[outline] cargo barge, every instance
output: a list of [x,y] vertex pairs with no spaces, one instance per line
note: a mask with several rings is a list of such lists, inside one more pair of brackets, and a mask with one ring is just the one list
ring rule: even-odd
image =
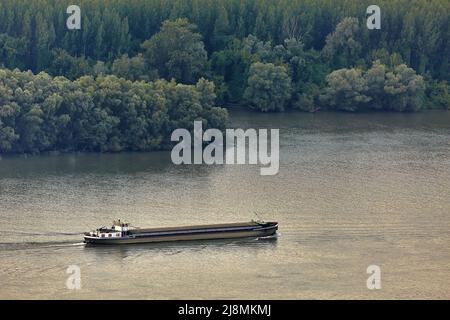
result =
[[131,227],[130,224],[119,221],[114,221],[111,228],[107,228],[103,227],[84,234],[84,241],[86,244],[105,245],[148,243],[199,240],[228,239],[243,238],[254,238],[274,236],[277,232],[278,226],[278,222],[270,222],[254,221],[243,223],[218,224],[176,227],[154,228],[148,228],[144,229]]

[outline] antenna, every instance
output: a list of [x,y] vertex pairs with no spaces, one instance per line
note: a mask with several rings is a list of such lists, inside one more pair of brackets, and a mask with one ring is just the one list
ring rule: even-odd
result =
[[255,222],[264,222],[264,221],[259,215],[256,210],[255,212],[254,210],[254,213],[258,220]]

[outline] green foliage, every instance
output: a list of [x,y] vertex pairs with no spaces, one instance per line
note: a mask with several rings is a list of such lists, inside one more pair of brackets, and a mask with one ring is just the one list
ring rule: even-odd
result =
[[362,107],[366,103],[370,101],[370,97],[365,94],[368,90],[367,86],[367,82],[363,75],[362,71],[359,69],[342,69],[334,71],[328,75],[326,80],[328,85],[324,91],[324,93],[320,98],[328,105],[334,109],[346,111],[355,111]]
[[173,78],[184,83],[193,83],[204,73],[207,62],[207,54],[202,41],[202,36],[198,33],[194,33],[195,25],[189,23],[187,19],[178,19],[174,21],[165,21],[162,25],[161,30],[150,39],[144,42],[142,46],[145,55],[151,66],[159,71],[159,75],[166,79]]
[[283,111],[288,101],[290,100],[292,87],[290,78],[285,67],[277,66],[271,63],[267,64],[257,62],[251,66],[248,81],[248,85],[245,91],[244,97],[251,107],[264,112],[273,111]]
[[422,108],[425,88],[425,83],[422,76],[416,74],[416,73],[413,69],[408,67],[404,63],[395,67],[392,71],[387,73],[384,86],[384,90],[386,97],[386,102],[384,106],[385,109],[390,109],[396,111],[416,111]]
[[226,91],[224,94],[224,100],[233,103],[239,103],[242,99],[244,92],[249,70],[253,60],[251,53],[243,49],[241,40],[237,39],[233,39],[223,51],[214,52],[211,58],[211,66],[215,74],[219,75],[227,85]]
[[403,64],[398,65],[390,69],[384,65],[379,61],[375,61],[372,67],[365,72],[359,69],[341,69],[333,72],[327,76],[327,86],[321,96],[322,103],[336,110],[351,111],[355,111],[367,109],[401,111],[416,111],[422,108],[425,89],[425,83],[423,77],[419,75],[412,69]]
[[444,81],[438,82],[440,81],[429,81],[427,84],[426,93],[428,100],[428,107],[431,109],[443,109],[450,110],[450,86],[448,82]]
[[61,77],[53,78],[45,73],[35,74],[16,70],[0,69],[0,152],[33,153],[56,150],[71,151],[87,151],[116,152],[126,150],[136,151],[161,149],[168,146],[171,133],[175,128],[192,126],[193,120],[203,120],[207,127],[223,128],[227,120],[227,113],[225,109],[215,107],[214,84],[202,78],[196,85],[184,85],[160,80],[153,82],[134,82],[111,75],[94,77],[84,76],[74,81]]
[[51,53],[53,62],[50,68],[46,71],[50,74],[55,76],[62,75],[68,78],[73,80],[91,72],[91,68],[89,62],[83,57],[74,57],[64,50],[56,49]]
[[358,59],[361,53],[362,47],[360,37],[361,37],[360,24],[358,18],[346,17],[337,25],[335,31],[327,36],[326,40],[326,44],[323,50],[326,57],[332,60],[332,65],[335,67],[340,67],[347,66]]
[[27,55],[27,44],[25,38],[17,38],[11,37],[6,34],[0,34],[0,63],[5,67],[10,68],[15,67],[24,68],[25,64],[25,58]]
[[208,125],[223,128],[228,115],[224,109],[215,107],[216,103],[246,103],[252,108],[262,111],[279,111],[289,108],[310,112],[325,109],[353,111],[368,110],[412,111],[424,108],[449,108],[450,56],[450,2],[446,0],[380,0],[376,3],[382,8],[382,30],[367,30],[365,23],[366,8],[373,3],[369,0],[229,0],[225,1],[207,0],[113,0],[80,0],[76,3],[82,8],[82,30],[68,30],[66,26],[66,7],[73,3],[68,0],[2,0],[0,4],[0,66],[11,70],[0,69],[0,152],[36,152],[50,150],[88,150],[97,151],[150,150],[164,147],[169,131],[176,126],[191,126],[191,119],[200,118]]
[[134,81],[139,80],[149,81],[157,79],[157,70],[149,70],[147,63],[141,53],[131,58],[130,59],[126,53],[112,63],[111,73],[120,77],[126,78]]
[[[234,0],[221,1],[201,0],[180,1],[176,0],[116,0],[106,2],[102,0],[80,0],[76,2],[82,9],[82,29],[78,31],[66,30],[66,7],[73,3],[68,0],[1,0],[0,33],[16,39],[22,39],[28,48],[21,50],[23,44],[14,44],[8,47],[24,54],[23,59],[12,61],[10,67],[30,69],[36,72],[48,69],[52,63],[47,53],[57,48],[65,50],[74,57],[83,56],[94,61],[99,60],[110,63],[124,54],[134,56],[139,52],[140,44],[157,33],[164,21],[185,18],[197,26],[210,55],[224,49],[233,37],[241,40],[251,34],[264,41],[270,41],[276,46],[291,38],[303,40],[306,51],[312,49],[319,51],[327,44],[331,49],[341,51],[345,55],[359,52],[357,59],[369,57],[372,51],[384,48],[391,53],[397,52],[406,64],[423,74],[428,71],[435,78],[449,81],[450,38],[450,2],[446,0],[381,0],[376,2],[382,9],[382,30],[368,31],[365,27],[365,10],[372,2],[368,0],[342,0],[338,1],[320,0]],[[357,19],[359,23],[358,27],[351,22]],[[340,31],[352,31],[349,36]],[[342,43],[347,43],[349,47],[342,47]]]
[[307,84],[305,87],[300,89],[294,96],[293,108],[300,111],[309,112],[317,112],[320,108],[320,103],[319,99],[320,93],[320,87],[315,84]]

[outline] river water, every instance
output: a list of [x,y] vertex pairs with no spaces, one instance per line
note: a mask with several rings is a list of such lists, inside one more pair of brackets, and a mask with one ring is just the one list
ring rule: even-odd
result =
[[[260,176],[259,166],[250,165],[194,166],[174,166],[168,152],[112,154],[86,154],[23,156],[3,156],[0,162],[0,299],[77,299],[83,298],[114,299],[313,299],[450,298],[450,112],[441,111],[410,114],[357,114],[323,113],[262,114],[234,111],[231,115],[231,128],[280,128],[280,172],[274,176]],[[111,247],[84,247],[81,233],[95,227],[109,225],[113,219],[120,218],[141,227],[245,221],[255,218],[254,211],[267,220],[280,222],[280,236],[274,240],[239,240]],[[379,266],[381,271],[381,290],[368,290],[366,283],[368,277],[367,268],[372,265]],[[66,286],[69,265],[79,266],[81,273],[81,290],[69,290]]]

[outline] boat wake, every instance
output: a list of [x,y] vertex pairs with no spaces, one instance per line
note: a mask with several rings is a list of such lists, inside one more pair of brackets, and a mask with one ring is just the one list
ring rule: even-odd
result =
[[64,241],[52,241],[38,242],[35,241],[31,242],[0,242],[0,251],[7,251],[24,250],[37,249],[52,248],[75,247],[80,246],[84,246],[84,242]]
[[77,235],[81,235],[84,233],[82,232],[74,232],[70,233],[66,232],[44,232],[46,233],[40,232],[18,231],[6,230],[0,230],[0,235],[5,234],[5,235],[12,234],[18,234],[28,236],[66,236]]
[[86,244],[83,242],[78,242],[74,243],[68,243],[58,244],[54,244],[46,246],[47,247],[70,247],[83,246]]
[[257,240],[270,240],[279,238],[282,235],[278,232],[273,235],[268,236],[264,237],[259,237],[255,239]]

